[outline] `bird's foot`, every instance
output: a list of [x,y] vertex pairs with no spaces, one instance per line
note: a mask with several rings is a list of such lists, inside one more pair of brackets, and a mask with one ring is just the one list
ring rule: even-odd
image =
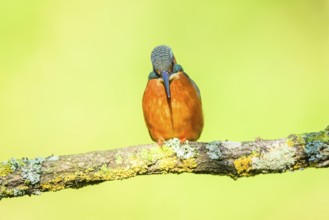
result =
[[162,147],[164,143],[165,139],[161,137],[157,139],[159,140],[157,142],[158,146]]
[[180,144],[182,144],[186,142],[187,140],[188,139],[184,137],[179,139],[180,140]]

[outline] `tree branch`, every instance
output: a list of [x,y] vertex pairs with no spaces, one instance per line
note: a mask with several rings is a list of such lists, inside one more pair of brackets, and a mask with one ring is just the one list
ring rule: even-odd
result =
[[207,174],[226,175],[235,179],[242,177],[270,173],[279,173],[311,167],[321,168],[329,166],[329,126],[324,130],[319,132],[307,133],[300,135],[291,135],[287,138],[272,140],[257,139],[253,141],[241,142],[221,141],[209,142],[191,142],[180,144],[178,139],[172,139],[165,142],[164,146],[160,147],[155,144],[142,145],[105,151],[99,151],[73,155],[42,157],[31,159],[24,158],[20,159],[12,159],[0,163],[0,198],[15,197],[26,195],[40,194],[41,192],[56,191],[68,188],[77,188],[106,181],[126,179],[138,175],[145,175],[171,173],[182,173],[186,172]]

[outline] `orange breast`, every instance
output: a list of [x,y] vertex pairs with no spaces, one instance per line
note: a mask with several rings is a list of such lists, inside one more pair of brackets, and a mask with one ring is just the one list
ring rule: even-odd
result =
[[165,139],[165,140],[176,137],[180,139],[185,139],[194,141],[198,139],[202,131],[203,125],[203,118],[201,98],[191,81],[183,72],[178,72],[176,77],[170,83],[171,99],[167,99],[165,89],[161,79],[153,79],[149,80],[143,96],[143,110],[145,121],[151,137],[154,141],[158,141],[160,139]]

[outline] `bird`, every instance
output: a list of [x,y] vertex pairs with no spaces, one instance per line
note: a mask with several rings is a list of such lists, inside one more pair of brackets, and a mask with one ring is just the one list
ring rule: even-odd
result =
[[187,140],[192,141],[196,141],[200,136],[202,132],[204,123],[200,90],[196,84],[184,71],[182,66],[176,62],[176,59],[171,48],[165,45],[161,45],[154,48],[151,53],[151,60],[153,69],[148,76],[148,81],[143,95],[142,104],[144,119],[150,135],[151,139],[156,142],[161,146],[167,139],[178,138],[182,144]]

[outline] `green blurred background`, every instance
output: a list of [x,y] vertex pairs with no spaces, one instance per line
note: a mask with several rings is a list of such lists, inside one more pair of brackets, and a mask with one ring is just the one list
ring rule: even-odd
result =
[[[0,5],[0,161],[15,157],[29,157],[70,154],[121,147],[151,142],[142,116],[141,101],[148,74],[151,70],[150,55],[152,48],[160,44],[166,44],[172,47],[178,61],[201,88],[205,120],[205,127],[200,141],[225,140],[251,140],[259,136],[266,139],[285,137],[291,133],[300,133],[324,129],[329,123],[329,1],[321,0],[246,0],[160,1],[133,1],[29,0],[1,0]],[[143,176],[121,181],[109,182],[76,190],[71,189],[39,196],[4,199],[0,202],[0,219],[9,219],[209,219],[328,219],[329,169],[308,170],[277,175],[266,175],[234,181],[227,177],[188,174],[176,175]]]

